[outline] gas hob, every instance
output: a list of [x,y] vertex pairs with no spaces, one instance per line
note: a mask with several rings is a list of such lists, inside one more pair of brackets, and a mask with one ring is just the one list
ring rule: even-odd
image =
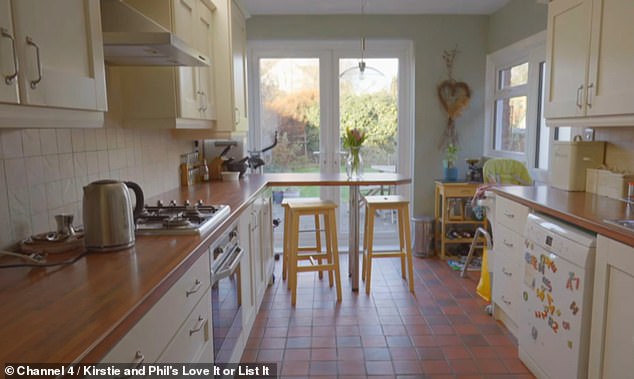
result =
[[221,223],[225,219],[230,215],[230,207],[227,205],[207,205],[200,200],[194,204],[190,204],[187,200],[181,206],[172,201],[165,206],[162,201],[158,201],[156,206],[152,206],[146,205],[137,220],[136,225],[136,234],[141,235],[204,235],[208,233]]

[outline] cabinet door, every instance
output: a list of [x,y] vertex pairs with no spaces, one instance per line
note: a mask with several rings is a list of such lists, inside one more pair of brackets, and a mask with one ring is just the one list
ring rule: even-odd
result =
[[196,47],[195,44],[197,40],[196,37],[196,30],[197,28],[196,21],[197,6],[198,0],[173,0],[173,19],[172,21],[174,34],[185,42],[187,45]]
[[248,130],[247,99],[247,91],[246,87],[247,83],[246,64],[246,25],[244,17],[242,13],[236,4],[232,1],[231,6],[231,37],[233,64],[233,74],[235,123],[235,129],[238,131],[244,131]]
[[194,67],[178,67],[179,87],[179,95],[178,99],[179,103],[179,117],[197,119],[201,117],[200,91],[198,87],[198,69]]
[[631,71],[634,66],[634,45],[629,37],[634,35],[634,1],[614,0],[594,0],[592,28],[592,39],[590,63],[590,74],[588,82],[587,114],[592,116],[628,114],[634,113],[634,76]]
[[[16,47],[11,16],[11,10],[9,0],[0,0],[0,28],[2,28],[0,35],[0,102],[11,103],[16,103],[19,101],[18,92],[18,87],[17,72],[18,68]],[[8,83],[6,78],[11,78]]]
[[20,65],[19,85],[21,102],[25,104],[91,110],[106,110],[105,78],[99,6],[99,0],[62,0],[54,1],[20,0],[12,2],[14,27]]
[[548,77],[546,85],[545,118],[554,118],[583,116],[585,112],[585,101],[584,97],[588,66],[588,59],[592,5],[590,0],[558,0],[550,3],[548,15],[548,44],[547,51]]
[[598,235],[594,284],[589,367],[588,378],[621,378],[630,377],[634,369],[634,322],[634,303],[629,301],[634,284],[634,248],[615,241]]

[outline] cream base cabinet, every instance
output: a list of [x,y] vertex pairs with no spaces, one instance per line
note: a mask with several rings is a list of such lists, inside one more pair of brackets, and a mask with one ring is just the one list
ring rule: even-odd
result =
[[495,222],[493,238],[494,247],[492,300],[494,318],[504,323],[507,328],[513,335],[517,336],[519,317],[519,309],[521,298],[520,287],[523,275],[524,243],[524,228],[529,211],[527,207],[498,195],[495,204]]
[[[58,112],[44,113],[40,107],[102,112],[107,109],[103,49],[99,0],[63,0],[51,2],[32,0],[0,0],[0,89],[0,103],[7,104],[37,106],[27,108],[21,107],[17,109],[2,105],[2,119],[15,120],[18,112],[24,113],[24,118],[34,118],[43,126],[57,126],[56,122],[46,123],[47,119],[57,120],[65,116]],[[68,119],[81,119],[78,113],[69,112]],[[15,122],[11,127],[23,126]],[[71,121],[64,126],[75,126]],[[89,120],[96,117],[85,115]]]
[[209,254],[205,251],[190,268],[110,351],[103,359],[101,363],[120,363],[132,366],[142,363],[167,362],[212,362],[213,356],[211,329],[210,264]]
[[634,13],[634,2],[627,0],[559,0],[550,2],[548,20],[548,46],[547,57],[548,73],[546,86],[545,113],[550,125],[629,126],[634,122],[634,77],[631,73],[631,69],[634,65],[634,45],[626,36],[634,35],[634,25],[631,21]]
[[631,377],[634,370],[634,331],[634,304],[631,300],[632,291],[634,287],[634,247],[626,245],[603,236],[599,235],[597,239],[597,248],[595,270],[591,332],[590,352],[588,378],[622,378]]

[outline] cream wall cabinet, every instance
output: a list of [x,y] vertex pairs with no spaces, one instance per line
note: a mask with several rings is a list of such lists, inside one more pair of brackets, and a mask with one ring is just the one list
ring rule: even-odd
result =
[[[211,362],[214,356],[203,357],[204,351],[213,351],[204,346],[207,342],[211,345],[210,329],[205,336],[205,328],[209,328],[204,321],[198,323],[198,315],[210,322],[211,302],[209,292],[210,284],[210,257],[206,251],[192,266],[137,323],[101,361],[105,363],[128,363],[132,364],[156,362],[162,356],[167,360],[175,354],[174,349],[179,350],[191,351],[195,360]],[[186,338],[182,334],[197,328],[200,323],[202,334],[192,333],[192,338]]]
[[[0,99],[2,114],[0,126],[21,127],[20,119],[33,120],[41,126],[76,126],[74,120],[79,123],[81,119],[96,121],[104,119],[100,112],[76,112],[76,110],[104,112],[107,108],[99,0],[61,0],[53,2],[45,2],[34,0],[0,0]],[[38,107],[70,109],[66,114],[58,110],[49,112]],[[16,107],[16,105],[27,105],[36,107]],[[68,118],[68,122],[64,123],[64,118]]]
[[599,235],[597,239],[597,248],[595,269],[589,366],[588,378],[621,378],[630,377],[634,369],[634,322],[634,303],[629,300],[634,286],[634,247],[626,245],[603,236]]
[[546,98],[545,115],[551,125],[577,125],[608,126],[631,125],[634,121],[634,76],[631,69],[634,65],[634,46],[626,36],[634,34],[634,24],[631,20],[634,9],[634,2],[627,0],[558,0],[550,3],[548,21],[548,80],[546,86]]
[[245,16],[236,2],[232,0],[217,0],[214,27],[214,54],[216,58],[214,68],[216,81],[215,86],[217,102],[217,132],[246,132],[248,128],[247,104],[246,47],[246,27]]
[[521,297],[520,286],[523,274],[524,232],[524,228],[529,211],[527,207],[498,195],[495,204],[495,222],[493,239],[494,243],[494,257],[492,298],[494,317],[503,322],[509,331],[517,336],[519,316],[518,311]]
[[[121,97],[120,116],[122,126],[168,129],[210,129],[214,127],[215,111],[215,100],[213,67],[114,67],[110,68],[110,80],[117,83]],[[160,1],[128,0],[129,4],[174,33],[189,45],[197,49],[210,60],[213,55],[212,38],[214,17],[213,12],[214,7],[209,0],[166,0]]]

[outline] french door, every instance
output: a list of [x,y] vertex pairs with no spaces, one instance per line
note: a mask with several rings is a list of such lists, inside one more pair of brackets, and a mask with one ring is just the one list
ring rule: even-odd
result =
[[[271,144],[274,134],[278,132],[278,145],[265,154],[264,172],[345,172],[345,150],[342,145],[342,136],[347,127],[358,127],[366,131],[368,137],[363,146],[362,155],[365,172],[380,171],[410,173],[411,167],[412,115],[410,77],[411,48],[409,42],[375,41],[366,44],[362,59],[359,41],[318,42],[311,41],[293,42],[267,41],[251,43],[249,47],[250,83],[250,123],[249,148],[258,150]],[[348,240],[348,187],[304,187],[274,189],[274,218],[283,213],[277,204],[283,197],[319,197],[336,201],[339,205],[338,230],[340,240]],[[381,215],[385,224],[374,232],[380,243],[390,245],[398,242],[394,239],[397,224],[390,214]],[[367,194],[394,193],[394,188],[367,187],[361,190]],[[408,188],[398,188],[403,195],[409,196]],[[364,63],[364,69],[360,70],[360,62]]]

